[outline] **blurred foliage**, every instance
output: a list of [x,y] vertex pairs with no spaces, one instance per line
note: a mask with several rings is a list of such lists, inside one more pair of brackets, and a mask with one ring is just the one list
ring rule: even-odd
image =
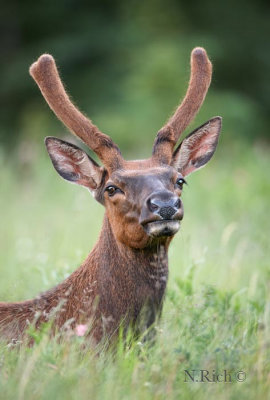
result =
[[234,137],[242,137],[252,141],[269,136],[269,122],[268,115],[270,96],[268,73],[270,61],[270,53],[266,47],[269,36],[268,11],[268,2],[260,0],[247,0],[220,2],[209,0],[199,1],[155,0],[136,1],[110,0],[61,0],[55,1],[11,0],[1,3],[1,59],[0,116],[1,120],[0,139],[2,144],[13,146],[20,139],[39,140],[48,134],[59,136],[66,131],[49,111],[36,86],[28,74],[29,65],[42,53],[48,52],[54,55],[60,68],[63,79],[74,100],[94,121],[104,131],[112,136],[127,152],[133,147],[146,148],[145,155],[149,154],[154,135],[176,106],[185,92],[189,76],[189,62],[190,52],[194,46],[205,46],[214,64],[214,73],[212,85],[203,108],[196,120],[196,126],[215,115],[222,115],[224,119],[225,142]]

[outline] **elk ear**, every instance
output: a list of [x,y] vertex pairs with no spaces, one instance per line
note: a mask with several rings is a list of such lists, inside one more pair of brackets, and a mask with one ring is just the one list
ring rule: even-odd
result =
[[99,188],[102,183],[105,170],[101,167],[82,150],[78,147],[62,140],[52,137],[47,137],[45,140],[46,147],[54,167],[61,177],[72,182],[86,187],[94,194],[95,190]]
[[172,166],[178,170],[183,176],[186,176],[198,169],[203,167],[212,157],[216,149],[221,129],[221,125],[222,117],[214,117],[191,133],[186,137],[176,149],[173,154]]

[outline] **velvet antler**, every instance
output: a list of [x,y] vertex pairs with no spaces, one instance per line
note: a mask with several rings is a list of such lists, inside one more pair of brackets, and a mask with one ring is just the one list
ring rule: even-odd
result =
[[212,69],[212,65],[208,58],[206,51],[202,48],[198,47],[191,52],[191,74],[188,89],[186,95],[174,114],[167,123],[158,133],[153,146],[153,157],[165,163],[169,163],[173,154],[173,150],[181,134],[192,120],[194,118],[203,102],[211,81]]
[[113,170],[117,168],[121,165],[122,159],[120,151],[117,145],[115,145],[111,138],[99,131],[99,129],[73,105],[68,96],[60,79],[54,59],[50,54],[43,54],[37,61],[31,65],[30,70],[31,75],[38,85],[45,99],[58,118],[77,136],[88,146],[93,150],[108,169]]

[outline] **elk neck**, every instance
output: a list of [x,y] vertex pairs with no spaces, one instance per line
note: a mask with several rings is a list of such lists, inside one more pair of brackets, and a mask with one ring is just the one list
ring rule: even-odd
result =
[[[160,315],[161,310],[168,277],[168,246],[171,239],[164,239],[151,244],[148,248],[138,249],[131,248],[119,242],[114,235],[107,216],[105,215],[102,228],[99,239],[93,250],[89,255],[82,267],[84,271],[84,276],[91,276],[92,281],[96,282],[94,293],[99,298],[98,305],[98,314],[102,316],[103,320],[109,321],[106,327],[106,332],[115,331],[124,317],[126,322],[133,323],[138,327],[142,324],[148,327],[155,321],[157,315]],[[104,331],[100,332],[94,332],[95,337],[101,337]]]
[[98,273],[102,273],[103,283],[106,276],[110,281],[113,277],[117,277],[120,281],[127,280],[131,283],[136,280],[136,285],[142,283],[159,288],[160,283],[160,288],[166,285],[168,274],[168,249],[171,238],[165,238],[151,242],[148,246],[142,249],[132,248],[118,241],[115,237],[109,221],[105,213],[105,215],[102,228],[99,239],[97,244],[89,256],[87,264],[94,264],[98,265]]

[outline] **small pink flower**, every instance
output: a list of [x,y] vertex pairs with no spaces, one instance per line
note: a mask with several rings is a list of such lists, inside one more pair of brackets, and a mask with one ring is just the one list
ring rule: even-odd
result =
[[75,329],[76,335],[81,337],[84,336],[87,331],[88,327],[86,326],[88,325],[80,324],[76,326]]

